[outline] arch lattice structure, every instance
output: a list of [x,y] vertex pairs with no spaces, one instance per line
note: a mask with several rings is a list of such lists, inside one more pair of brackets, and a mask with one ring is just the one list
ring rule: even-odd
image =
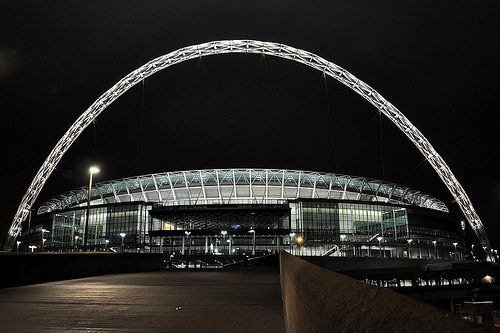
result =
[[89,124],[108,106],[128,90],[146,78],[166,68],[182,62],[204,56],[233,53],[249,53],[273,56],[290,60],[300,63],[315,69],[337,80],[366,99],[393,122],[413,143],[426,158],[452,194],[481,243],[489,254],[490,244],[480,218],[476,212],[467,194],[443,159],[436,151],[425,137],[401,112],[374,89],[343,68],[313,53],[279,43],[250,40],[224,40],[209,42],[182,48],[154,59],[128,74],[97,99],[71,126],[58,142],[38,171],[22,200],[18,208],[8,233],[5,249],[10,249],[21,230],[21,224],[27,215],[45,183],[67,150]]

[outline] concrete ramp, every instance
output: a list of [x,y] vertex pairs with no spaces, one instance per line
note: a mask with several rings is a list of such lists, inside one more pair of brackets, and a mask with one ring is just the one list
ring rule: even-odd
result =
[[449,332],[491,332],[483,328],[463,320],[452,313],[418,301],[390,290],[369,285],[347,276],[324,269],[282,251],[280,255],[281,285],[285,318],[286,331],[290,333],[295,332],[414,332],[438,333]]

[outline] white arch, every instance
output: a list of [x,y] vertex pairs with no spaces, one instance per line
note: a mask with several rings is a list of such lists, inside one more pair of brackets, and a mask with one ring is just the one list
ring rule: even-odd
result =
[[21,231],[21,224],[45,183],[62,157],[87,126],[108,106],[120,96],[139,82],[161,70],[185,61],[203,56],[230,53],[248,53],[270,55],[298,62],[318,70],[342,83],[366,99],[393,122],[415,145],[426,158],[438,174],[453,196],[482,244],[489,253],[490,244],[481,221],[465,191],[455,177],[451,170],[425,137],[398,109],[367,84],[360,80],[343,68],[312,53],[282,44],[250,40],[225,40],[205,43],[182,48],[152,60],[127,75],[97,99],[72,125],[56,145],[40,168],[24,196],[20,204],[8,233],[7,249],[12,248],[15,239]]

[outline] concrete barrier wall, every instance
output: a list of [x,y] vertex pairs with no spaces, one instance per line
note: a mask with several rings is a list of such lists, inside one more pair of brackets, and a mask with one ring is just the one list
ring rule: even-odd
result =
[[489,332],[489,331],[465,321],[453,314],[418,301],[390,290],[369,285],[344,275],[324,269],[282,251],[280,257],[281,285],[285,318],[286,331],[290,333],[299,332],[393,332]]
[[163,267],[163,254],[117,253],[34,253],[32,254],[0,254],[0,287],[8,287],[59,280],[92,276],[105,274],[159,270]]
[[430,264],[439,264],[446,265],[451,267],[452,262],[448,260],[424,259],[392,258],[355,257],[312,256],[306,256],[308,257],[303,257],[303,259],[321,267],[336,271],[349,270],[369,269],[390,268],[394,267],[401,268],[408,268],[415,269],[419,268],[425,270],[426,266]]

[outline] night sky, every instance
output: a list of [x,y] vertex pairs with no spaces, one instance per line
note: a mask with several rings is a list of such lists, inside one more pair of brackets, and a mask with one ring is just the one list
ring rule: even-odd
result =
[[[496,1],[297,1],[4,1],[0,3],[0,125],[1,140],[0,243],[4,239],[20,200],[40,166],[59,139],[82,112],[99,96],[125,75],[153,58],[188,45],[223,39],[252,39],[279,42],[315,53],[343,67],[376,89],[404,113],[429,140],[446,161],[469,195],[485,226],[493,247],[500,247],[497,209],[500,203],[499,145],[500,71],[500,4]],[[210,168],[250,167],[295,169],[341,173],[376,178],[407,185],[437,196],[457,213],[457,207],[447,189],[411,142],[372,106],[348,88],[312,69],[294,62],[260,55],[219,55],[185,62],[156,74],[131,90],[104,111],[73,145],[47,182],[35,205],[37,207],[54,195],[86,184],[88,166],[95,162],[101,169],[96,181],[156,172]]]

